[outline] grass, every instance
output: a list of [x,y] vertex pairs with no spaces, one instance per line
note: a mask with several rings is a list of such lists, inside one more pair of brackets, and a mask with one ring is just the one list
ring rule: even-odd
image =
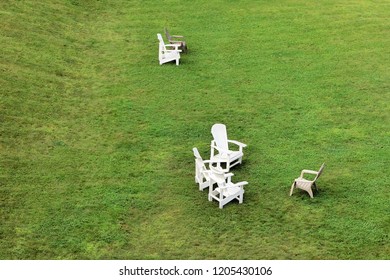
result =
[[[69,1],[62,0],[34,2],[5,0],[0,3],[1,33],[0,72],[0,259],[389,259],[390,248],[389,111],[389,3],[385,1],[251,1]],[[194,167],[192,147],[197,147],[204,158],[208,157],[212,123],[226,123],[230,137],[248,144],[242,166],[233,169],[236,181],[248,180],[243,204],[230,203],[222,210],[207,200],[207,192],[199,192],[194,182]],[[172,34],[186,35],[189,53],[183,56],[178,67],[173,64],[158,65],[156,33],[162,33],[166,25]],[[312,200],[300,190],[288,197],[290,185],[303,168],[317,169],[323,161],[327,166],[318,183],[319,191]]]

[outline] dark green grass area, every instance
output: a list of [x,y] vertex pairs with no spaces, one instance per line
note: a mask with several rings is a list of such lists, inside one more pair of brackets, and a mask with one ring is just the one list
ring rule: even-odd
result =
[[[388,1],[109,1],[20,1],[2,0],[0,6],[0,259],[389,259],[390,253],[390,142],[390,52],[390,5]],[[233,169],[235,181],[248,180],[243,204],[231,203],[220,210],[216,203],[207,201],[207,191],[199,192],[194,181],[194,163],[192,148],[196,146],[205,159],[210,154],[211,126],[215,123],[226,123],[229,138],[247,143],[243,164]],[[186,35],[189,53],[183,54],[178,67],[173,64],[159,65],[157,33],[162,33],[165,25],[172,34]],[[313,199],[299,189],[289,198],[290,185],[303,169],[318,169],[324,161],[326,166]]]

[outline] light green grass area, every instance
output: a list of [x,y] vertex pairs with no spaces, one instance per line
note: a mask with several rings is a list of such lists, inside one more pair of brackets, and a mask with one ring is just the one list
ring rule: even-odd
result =
[[[0,259],[390,259],[390,253],[390,128],[390,1],[305,1],[301,0],[269,1],[100,1],[64,0],[24,1],[2,0],[0,6]],[[194,162],[192,148],[197,147],[204,158],[210,155],[211,127],[214,123],[226,123],[229,137],[247,144],[243,164],[233,169],[235,181],[248,180],[243,204],[232,202],[220,210],[217,203],[207,201],[207,191],[199,192],[194,181]],[[189,52],[182,55],[179,66],[172,64],[159,65],[157,33],[162,33],[165,25],[172,33],[186,36]],[[290,185],[303,169],[318,169],[324,161],[327,166],[318,182],[319,190],[311,200],[305,192],[297,190],[289,197]]]

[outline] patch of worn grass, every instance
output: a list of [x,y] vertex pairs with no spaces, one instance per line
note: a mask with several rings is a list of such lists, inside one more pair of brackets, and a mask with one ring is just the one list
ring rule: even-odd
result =
[[[389,259],[390,206],[388,168],[390,155],[389,142],[389,4],[385,2],[358,1],[343,3],[332,1],[283,1],[276,3],[265,1],[164,1],[166,5],[152,1],[43,1],[38,5],[33,1],[1,1],[0,6],[1,27],[0,80],[1,84],[0,127],[0,259]],[[205,159],[209,154],[210,128],[216,122],[226,123],[230,137],[248,144],[243,165],[234,169],[235,179],[248,181],[243,205],[231,203],[222,210],[207,200],[207,192],[199,192],[193,180],[194,166],[191,149],[196,146]],[[172,64],[158,65],[156,33],[162,32],[165,25],[174,33],[186,35],[190,53],[182,56],[179,68]],[[317,169],[323,161],[327,166],[318,183],[319,191],[312,200],[300,190],[288,197],[290,185],[303,168]]]

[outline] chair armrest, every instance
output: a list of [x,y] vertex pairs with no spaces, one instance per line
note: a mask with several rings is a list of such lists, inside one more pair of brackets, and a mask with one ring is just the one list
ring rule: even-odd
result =
[[168,49],[164,51],[167,53],[179,53],[183,51],[176,49],[169,50],[171,49]]
[[184,45],[184,43],[186,42],[182,41],[169,40],[169,41],[171,44]]
[[317,175],[318,173],[318,171],[308,170],[304,169],[303,171],[302,169],[301,176],[301,177],[305,174],[310,174]]
[[234,140],[227,140],[229,144],[230,143],[237,145],[241,147],[246,147],[247,145],[238,141]]
[[177,49],[179,48],[177,47],[180,47],[176,44],[166,44],[165,47],[171,47],[175,48],[176,51],[182,51]]
[[184,36],[178,35],[170,35],[170,37],[177,38],[184,38]]
[[305,169],[301,171],[304,173],[313,174],[318,174],[318,171],[308,170]]
[[248,182],[246,181],[242,181],[234,184],[232,185],[238,187],[243,187],[243,186],[248,184]]

